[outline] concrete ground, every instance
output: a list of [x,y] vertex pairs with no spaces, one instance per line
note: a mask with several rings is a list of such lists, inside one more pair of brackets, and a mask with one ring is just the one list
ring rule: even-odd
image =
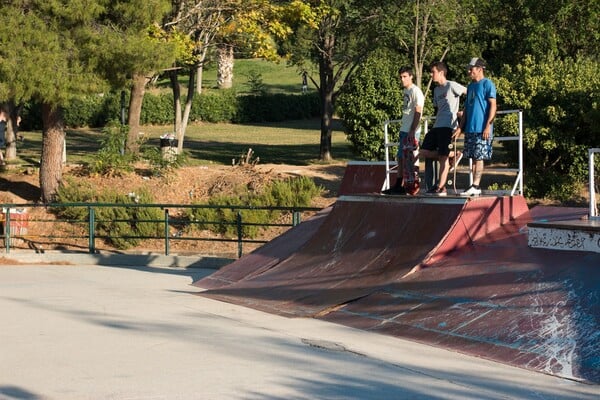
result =
[[86,265],[25,265],[0,265],[0,399],[273,399],[596,399],[600,394],[600,387],[557,378],[411,342],[311,319],[289,319],[197,296],[198,289],[189,284],[214,270],[190,268],[137,267]]

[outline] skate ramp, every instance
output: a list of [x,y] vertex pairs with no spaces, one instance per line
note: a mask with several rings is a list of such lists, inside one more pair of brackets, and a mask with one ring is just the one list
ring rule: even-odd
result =
[[527,247],[527,222],[566,219],[582,215],[581,209],[533,208],[530,213],[523,197],[465,199],[451,198],[442,199],[370,196],[342,196],[333,208],[291,230],[288,234],[193,285],[208,289],[201,295],[287,316],[314,317],[362,329],[412,340],[528,369],[572,379],[600,383],[599,314],[600,254],[534,249]]
[[[526,225],[517,220],[474,240],[472,245],[454,251],[399,281],[392,282],[384,289],[344,305],[321,318],[362,329],[409,339],[524,368],[572,379],[600,383],[599,317],[600,313],[600,255],[592,253],[534,249],[527,246]],[[548,210],[533,209],[531,214],[537,219],[560,219],[555,207]],[[565,209],[566,215],[573,215],[574,209]]]
[[[386,172],[386,166],[385,162],[372,162],[350,161],[347,165],[338,191],[338,195],[347,195],[377,193],[381,192],[385,180]],[[395,183],[396,173],[392,173],[390,177],[392,181],[390,182],[391,186]]]
[[[484,198],[474,199],[452,198],[443,199],[372,196],[342,196],[319,225],[313,236],[283,259],[276,252],[277,246],[270,246],[269,251],[247,256],[238,261],[238,265],[249,266],[246,274],[229,267],[193,284],[209,290],[203,295],[283,315],[306,317],[324,314],[341,305],[380,290],[390,283],[399,280],[414,269],[419,269],[495,230],[502,224],[528,213],[527,206],[522,198]],[[268,261],[259,266],[262,258]]]

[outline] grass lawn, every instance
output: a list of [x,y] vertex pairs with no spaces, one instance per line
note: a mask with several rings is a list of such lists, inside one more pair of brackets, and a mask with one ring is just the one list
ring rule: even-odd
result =
[[[188,127],[184,144],[184,149],[190,165],[198,165],[214,163],[228,165],[232,163],[232,159],[237,159],[249,149],[253,149],[255,157],[259,157],[261,164],[273,163],[280,164],[305,165],[318,162],[320,135],[320,123],[318,119],[311,119],[268,124],[252,125],[199,123]],[[102,133],[98,130],[79,129],[66,131],[67,161],[72,164],[89,163],[93,160],[94,155],[101,145]],[[41,148],[41,131],[20,132],[26,139],[18,145],[18,154],[21,163],[35,165],[39,164]],[[332,141],[332,153],[335,160],[342,161],[353,159],[350,147],[340,124],[336,123]],[[159,136],[173,130],[172,126],[145,126],[143,130],[147,146],[160,146]]]
[[[301,75],[297,67],[287,65],[285,61],[281,61],[277,63],[259,59],[235,59],[234,70],[233,86],[240,93],[246,93],[251,91],[252,87],[250,82],[253,77],[257,77],[261,80],[264,87],[269,93],[301,93]],[[203,70],[203,75],[202,86],[204,90],[217,90],[216,69],[214,64],[210,64]],[[168,79],[164,79],[157,82],[157,88],[162,89],[170,89],[170,83]],[[187,87],[187,76],[179,76],[180,84]],[[309,84],[309,90],[316,90],[314,87]]]

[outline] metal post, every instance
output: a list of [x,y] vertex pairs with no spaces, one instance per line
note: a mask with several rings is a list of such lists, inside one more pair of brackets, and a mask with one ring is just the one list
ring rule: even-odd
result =
[[238,245],[238,258],[241,258],[242,254],[242,218],[241,213],[238,209],[236,221],[237,223]]
[[518,148],[519,154],[519,187],[520,195],[524,194],[523,184],[524,162],[523,138],[524,133],[523,128],[523,111],[519,110],[518,114],[519,124],[519,150]]
[[589,151],[589,190],[590,198],[589,213],[590,219],[594,219],[594,218],[598,217],[596,202],[595,183],[595,167],[594,152],[600,152],[600,148],[592,148],[587,151]]
[[383,189],[386,190],[390,188],[390,180],[389,176],[390,172],[390,164],[388,146],[389,141],[388,132],[388,128],[390,121],[385,121],[384,126],[384,137],[385,157],[385,161],[386,169],[384,185]]
[[11,208],[7,208],[6,210],[5,219],[5,238],[6,254],[10,253],[11,236],[10,209]]
[[164,221],[165,229],[164,233],[165,235],[165,255],[169,255],[170,253],[169,229],[169,210],[165,208],[165,213],[164,211],[165,217]]
[[89,240],[88,245],[88,249],[89,253],[94,254],[95,252],[95,209],[92,207],[88,207],[88,232],[89,230],[88,238]]
[[292,214],[292,225],[295,226],[299,225],[300,223],[301,216],[299,211],[294,210]]

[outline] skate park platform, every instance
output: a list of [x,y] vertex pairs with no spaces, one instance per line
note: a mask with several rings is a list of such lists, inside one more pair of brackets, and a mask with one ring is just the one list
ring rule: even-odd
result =
[[600,303],[600,253],[534,248],[528,245],[528,225],[537,221],[573,219],[581,210],[537,206],[530,210],[523,196],[464,198],[452,197],[442,198],[366,195],[340,196],[334,205],[252,253],[194,283],[204,296],[288,317],[311,317],[383,334],[407,339],[531,370],[584,382],[600,383],[600,350],[598,346]]

